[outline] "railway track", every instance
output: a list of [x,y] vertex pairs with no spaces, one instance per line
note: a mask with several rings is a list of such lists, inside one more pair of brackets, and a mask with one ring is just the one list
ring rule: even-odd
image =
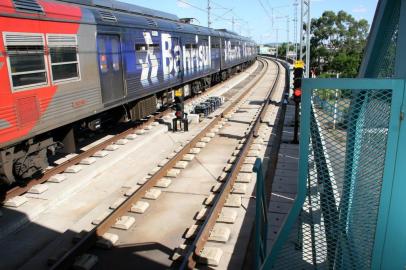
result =
[[275,81],[273,82],[272,87],[264,100],[263,105],[259,114],[255,121],[251,124],[252,127],[244,140],[243,146],[240,151],[231,167],[229,172],[224,180],[221,190],[214,201],[212,206],[203,225],[201,225],[192,244],[189,247],[184,255],[184,259],[179,269],[194,269],[198,263],[205,246],[210,237],[210,235],[225,204],[227,199],[230,194],[235,183],[238,175],[242,167],[255,138],[259,136],[258,134],[261,123],[264,118],[268,108],[271,97],[277,85],[280,74],[280,67],[277,63],[277,73]]
[[[101,239],[103,239],[111,228],[117,224],[117,221],[127,217],[132,208],[145,197],[146,193],[154,189],[162,179],[175,172],[180,163],[184,162],[185,157],[195,153],[199,152],[203,145],[214,137],[216,132],[220,126],[224,125],[225,119],[229,119],[232,114],[236,112],[256,86],[264,78],[270,62],[262,59],[263,71],[243,94],[231,102],[221,115],[215,116],[211,123],[205,128],[192,140],[187,144],[171,159],[166,162],[145,184],[134,190],[132,194],[108,216],[97,225],[94,229],[87,233],[67,252],[52,265],[52,269],[69,269],[79,258],[90,259],[93,257],[79,257],[88,251]],[[200,257],[202,251],[207,241],[219,215],[232,189],[238,174],[248,153],[251,144],[258,135],[259,127],[268,107],[268,101],[272,94],[278,80],[280,67],[277,63],[277,74],[272,88],[268,92],[261,107],[261,111],[257,114],[246,135],[241,141],[243,143],[234,161],[229,169],[229,173],[222,179],[220,190],[218,190],[206,215],[207,217],[202,225],[199,226],[194,241],[186,248],[180,268],[184,269],[189,268],[194,268]]]
[[[171,108],[167,109],[150,116],[149,118],[136,125],[109,138],[91,147],[85,151],[80,152],[76,155],[68,159],[54,167],[46,171],[43,175],[28,182],[23,186],[16,186],[7,190],[2,194],[0,194],[1,199],[0,204],[3,204],[7,201],[15,197],[23,195],[33,187],[37,185],[42,184],[48,181],[53,177],[63,173],[71,167],[80,164],[84,160],[93,156],[98,156],[98,153],[107,149],[111,145],[117,144],[121,140],[125,139],[150,126],[155,122],[161,119],[172,112]],[[214,86],[205,92],[206,95],[223,86],[228,80]],[[200,94],[185,101],[185,105],[189,104],[200,97]]]

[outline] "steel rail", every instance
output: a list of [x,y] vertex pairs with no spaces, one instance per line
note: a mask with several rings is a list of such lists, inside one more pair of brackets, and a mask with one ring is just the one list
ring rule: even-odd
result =
[[280,65],[275,61],[268,59],[266,59],[276,63],[277,69],[277,75],[273,84],[268,94],[264,100],[264,104],[258,117],[257,118],[253,127],[250,131],[246,138],[246,142],[240,151],[235,161],[225,179],[219,194],[215,199],[212,206],[208,212],[208,216],[198,231],[194,240],[188,249],[181,264],[180,269],[194,269],[199,259],[200,254],[208,240],[209,236],[226,201],[236,180],[245,158],[254,139],[254,138],[258,137],[258,133],[260,125],[264,118],[269,105],[269,101],[280,80]]
[[[108,231],[116,222],[118,218],[126,214],[131,209],[132,205],[141,199],[147,191],[155,186],[159,180],[166,176],[167,172],[174,167],[177,162],[182,160],[183,156],[189,153],[190,149],[195,147],[196,144],[212,129],[222,120],[223,116],[227,114],[253,89],[266,73],[263,67],[262,72],[257,80],[250,84],[247,90],[236,99],[220,114],[215,116],[208,126],[201,131],[198,135],[187,144],[179,152],[154,174],[151,178],[129,197],[118,207],[116,209],[80,240],[51,267],[51,269],[68,269],[73,263],[76,257],[83,253],[87,250],[91,248],[98,238]],[[264,67],[267,62],[263,60],[260,60]]]
[[[27,192],[29,189],[38,184],[41,184],[47,181],[53,176],[62,173],[69,167],[80,163],[80,161],[93,155],[97,152],[103,150],[103,149],[119,140],[124,138],[133,133],[137,130],[141,129],[148,125],[149,125],[158,120],[162,117],[170,113],[173,109],[169,108],[165,110],[154,115],[147,120],[140,124],[130,128],[100,143],[70,159],[47,171],[41,176],[37,178],[31,180],[24,186],[17,186],[12,188],[8,190],[2,196],[0,193],[1,202],[0,200],[0,205],[6,201],[14,197],[19,196]],[[205,93],[210,93],[223,86],[228,82],[224,81],[208,89]],[[185,103],[187,104],[198,98],[201,95],[199,95],[189,99]]]

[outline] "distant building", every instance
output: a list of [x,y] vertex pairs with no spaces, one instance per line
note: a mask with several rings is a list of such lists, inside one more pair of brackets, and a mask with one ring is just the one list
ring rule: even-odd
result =
[[296,52],[294,51],[289,51],[287,55],[287,57],[291,59],[295,59],[296,55]]
[[259,49],[259,53],[262,54],[274,56],[276,55],[276,48],[265,45],[260,45]]

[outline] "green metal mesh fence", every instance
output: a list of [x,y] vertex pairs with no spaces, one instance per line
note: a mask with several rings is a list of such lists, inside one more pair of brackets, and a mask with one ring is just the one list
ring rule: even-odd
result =
[[380,29],[379,38],[374,45],[374,53],[371,57],[370,62],[365,63],[368,65],[366,74],[359,74],[363,77],[374,78],[393,78],[395,75],[397,43],[398,39],[399,31],[399,24],[401,5],[401,0],[393,0],[392,4],[386,11],[387,13],[385,17],[388,18],[385,23]]
[[384,167],[392,96],[392,91],[378,90],[359,91],[341,90],[313,90],[312,95],[312,109],[310,125],[309,166],[307,185],[308,192],[301,213],[289,235],[273,266],[274,269],[371,269],[371,264]]
[[[399,111],[404,85],[399,85],[396,91],[382,89],[393,88],[388,84],[380,90],[334,90],[336,86],[325,89],[311,90],[311,110],[310,117],[306,117],[306,126],[303,130],[310,135],[309,157],[301,156],[301,164],[308,164],[308,169],[306,183],[307,193],[302,207],[303,192],[298,195],[293,213],[285,222],[290,225],[293,218],[297,216],[297,206],[301,207],[300,214],[287,234],[283,227],[274,244],[279,250],[272,250],[266,265],[272,265],[273,269],[370,269],[379,265],[384,231],[384,214],[380,214],[378,236],[381,241],[376,241],[376,236],[384,173],[385,159],[389,147],[391,153],[395,151],[391,145],[387,145],[390,134],[392,143],[395,132],[394,123],[400,118],[394,111]],[[400,16],[402,5],[400,0],[379,1],[377,14],[359,76],[361,78],[399,78],[403,65],[396,56],[401,54],[400,38],[401,33]],[[351,82],[343,80],[330,85],[346,85],[352,89],[367,89],[376,86],[366,81]],[[331,84],[323,81],[308,82],[312,87]],[[386,179],[383,198],[389,198],[387,185],[391,179]],[[386,209],[388,201],[383,199],[382,208]],[[301,170],[302,179],[306,172]],[[389,135],[389,122],[392,128]],[[301,188],[305,182],[299,182]],[[289,238],[284,241],[286,234]],[[309,114],[307,108],[305,116]],[[392,106],[394,110],[391,115]]]

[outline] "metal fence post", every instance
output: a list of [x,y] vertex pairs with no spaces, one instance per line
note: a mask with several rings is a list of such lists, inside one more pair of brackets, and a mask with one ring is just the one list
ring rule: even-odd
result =
[[268,226],[267,207],[267,203],[266,199],[264,179],[261,159],[257,158],[254,166],[253,171],[257,173],[256,188],[256,205],[255,228],[255,264],[254,269],[256,270],[260,269],[266,257],[267,253],[267,236]]

